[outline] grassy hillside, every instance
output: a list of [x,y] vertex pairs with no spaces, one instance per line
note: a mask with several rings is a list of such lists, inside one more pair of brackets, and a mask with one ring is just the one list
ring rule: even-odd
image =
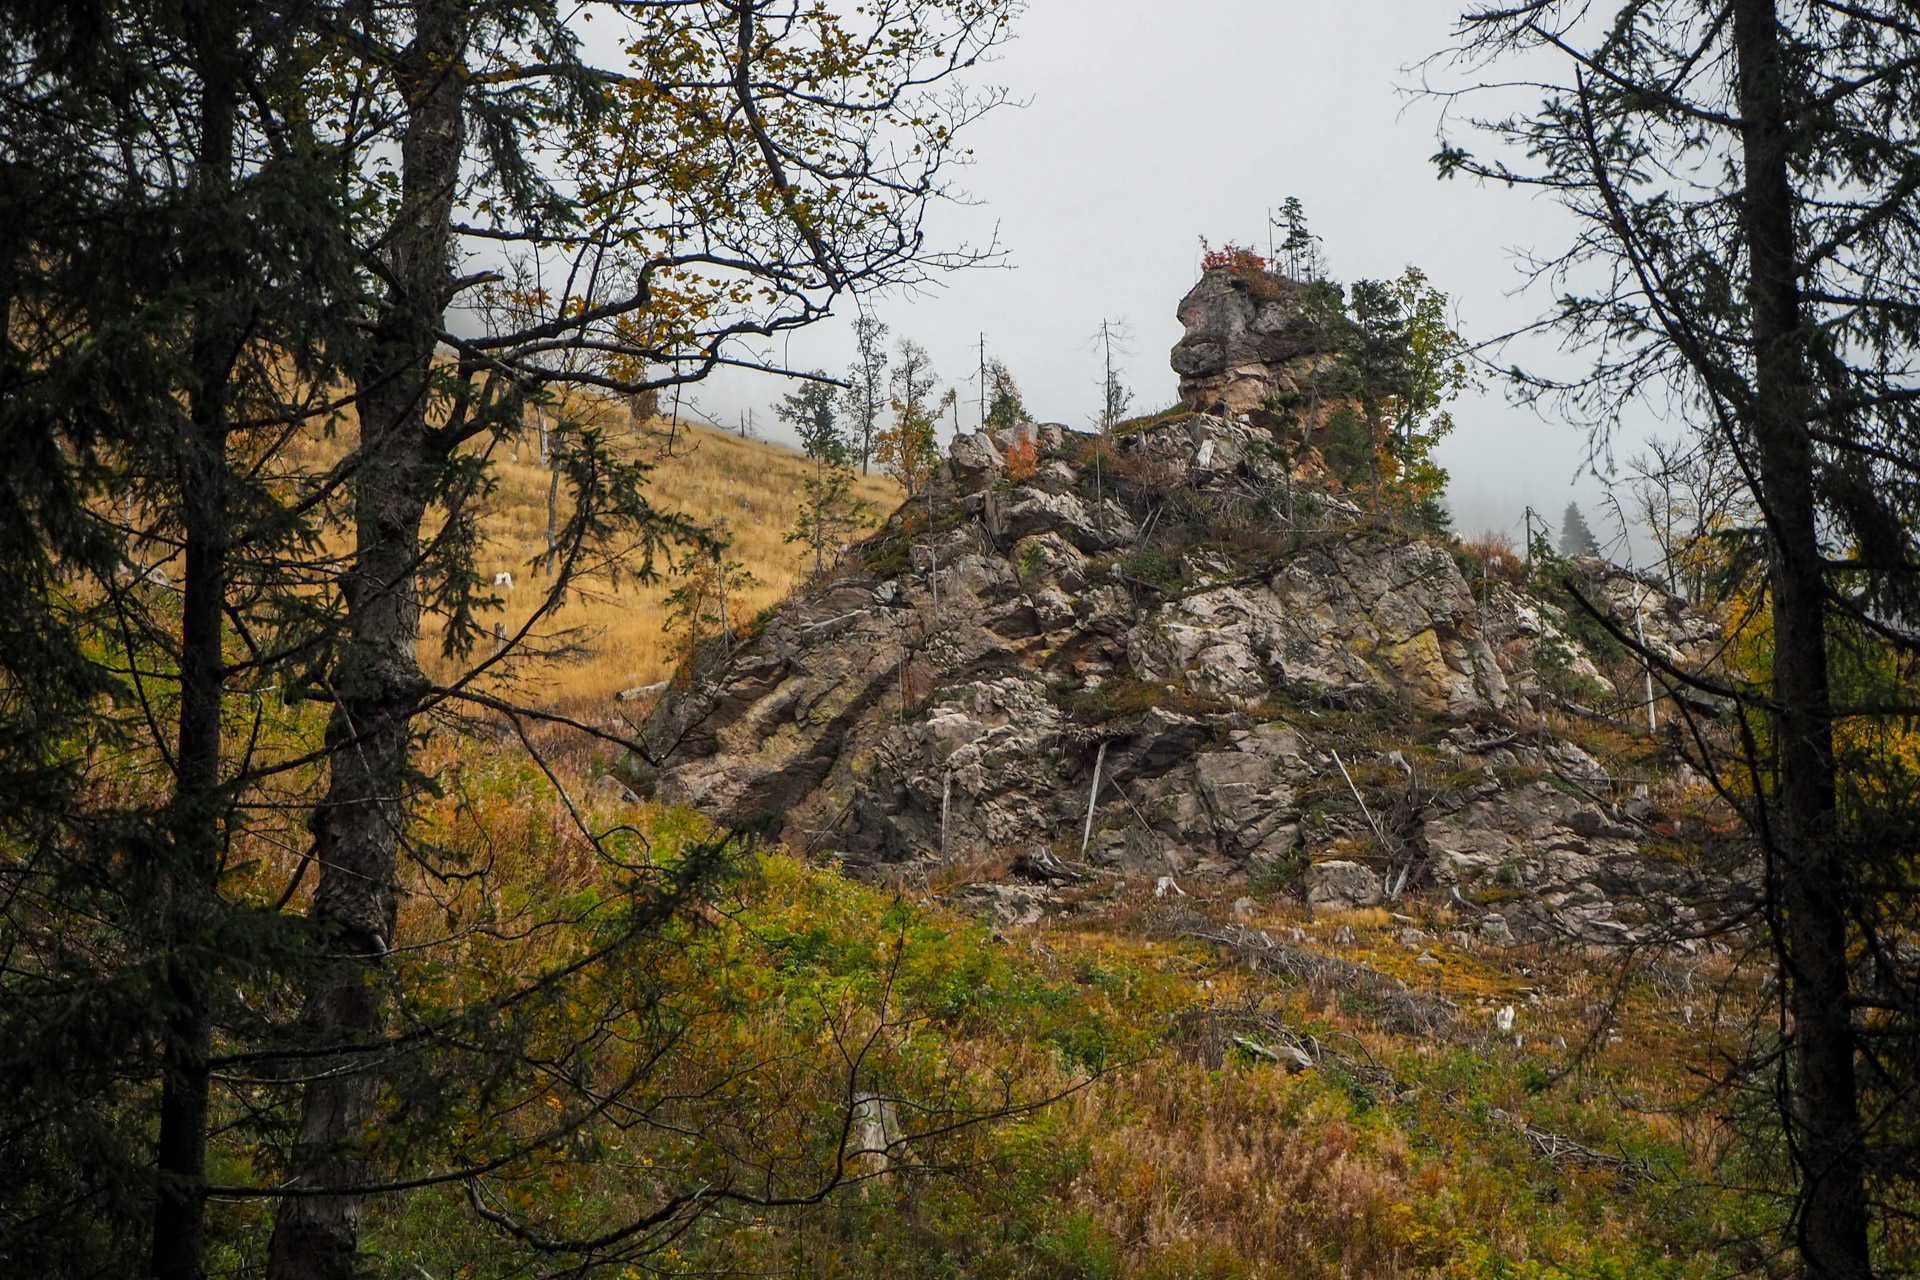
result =
[[[515,1132],[523,1112],[577,1107],[659,1018],[673,1025],[649,1076],[647,1120],[581,1120],[578,1135],[487,1180],[492,1203],[527,1239],[587,1239],[686,1186],[755,1169],[784,1189],[818,1187],[842,1158],[844,1109],[857,1088],[895,1097],[906,1135],[887,1168],[861,1157],[846,1184],[812,1204],[721,1208],[695,1225],[589,1255],[516,1248],[451,1186],[383,1198],[370,1225],[368,1271],[383,1277],[700,1274],[975,1280],[1407,1279],[1644,1280],[1760,1268],[1776,1208],[1732,1130],[1725,1100],[1701,1106],[1701,1069],[1753,1033],[1750,989],[1727,956],[1648,956],[1448,942],[1455,912],[1441,899],[1315,917],[1279,885],[1190,887],[1193,898],[1155,899],[1147,885],[1089,881],[1033,925],[996,925],[950,910],[944,891],[968,871],[1002,879],[1004,864],[952,869],[928,887],[860,885],[773,848],[739,859],[698,910],[637,950],[631,972],[594,975],[544,1013],[556,1044],[612,1033],[592,1063],[529,1084],[497,1105]],[[413,868],[402,932],[423,965],[483,989],[565,956],[600,930],[635,865],[663,865],[703,837],[699,819],[593,786],[606,761],[554,730],[545,774],[510,735],[438,736],[423,763],[444,785],[422,810],[424,838],[475,875],[437,882]],[[653,462],[656,501],[727,529],[758,582],[745,607],[774,603],[802,579],[800,548],[786,543],[807,463],[792,452],[695,427],[623,440]],[[583,629],[579,656],[528,674],[529,689],[546,703],[604,720],[613,692],[666,677],[672,657],[658,585],[568,602],[558,625]],[[520,460],[507,460],[486,517],[488,567],[515,574],[503,620],[512,628],[531,609],[547,525],[547,480],[528,442]],[[222,1210],[223,1269],[244,1273],[263,1249],[268,1214],[255,1204]],[[1426,727],[1357,714],[1340,732],[1415,752]],[[1612,730],[1570,721],[1557,729],[1610,761],[1646,748]],[[875,477],[860,495],[887,511],[899,490]],[[658,1002],[635,1024],[630,983]]]
[[[782,540],[794,529],[813,464],[796,450],[715,430],[702,424],[656,419],[636,433],[628,424],[625,409],[569,406],[568,412],[602,428],[617,451],[652,465],[648,497],[661,510],[680,513],[731,538],[731,553],[754,577],[738,600],[743,620],[787,596],[811,569],[811,550]],[[665,598],[676,586],[664,564],[665,580],[649,585],[630,580],[571,596],[542,629],[547,636],[565,635],[567,657],[555,663],[520,664],[522,684],[535,701],[573,713],[604,707],[616,692],[665,680],[675,664],[674,641],[667,635]],[[488,626],[499,620],[513,635],[535,610],[544,594],[551,471],[540,465],[537,431],[531,427],[520,442],[492,446],[498,485],[484,505],[481,525],[487,540],[477,566],[484,574],[511,573],[514,586],[497,589],[505,608],[482,619]],[[868,504],[876,522],[892,512],[903,497],[899,485],[876,470],[857,481],[853,496]],[[311,466],[330,462],[343,446],[340,441],[309,437],[295,448]],[[429,623],[420,645],[422,661],[437,679],[455,673],[438,655],[438,636]],[[557,519],[565,521],[568,509],[564,484],[556,496]]]
[[[641,437],[631,437],[614,428],[615,440],[654,465],[650,494],[655,505],[724,531],[733,541],[732,555],[748,566],[757,582],[743,593],[744,618],[785,597],[811,568],[806,548],[781,541],[794,527],[812,463],[797,451],[684,422],[676,429],[657,419]],[[553,699],[569,705],[596,704],[619,690],[661,681],[672,672],[672,642],[663,631],[671,582],[650,586],[635,584],[571,600],[554,619],[555,628],[581,628],[587,655],[542,675]],[[483,524],[490,540],[484,566],[511,572],[516,582],[502,617],[510,633],[531,613],[543,580],[539,564],[546,548],[548,472],[538,465],[537,445],[530,436],[517,459],[507,458],[500,467],[500,485]],[[876,472],[861,481],[855,493],[883,519],[901,500],[900,486]]]
[[[675,1001],[706,1011],[698,1033],[673,1060],[673,1085],[715,1089],[798,1127],[786,1171],[831,1168],[850,1055],[859,1054],[859,1083],[897,1097],[907,1131],[936,1134],[897,1148],[893,1170],[857,1167],[852,1182],[816,1205],[720,1211],[618,1274],[1072,1280],[1443,1278],[1450,1280],[1666,1280],[1752,1268],[1769,1201],[1728,1187],[1753,1175],[1732,1158],[1722,1113],[1693,1105],[1696,1069],[1745,1030],[1728,959],[1629,965],[1595,953],[1433,946],[1443,963],[1423,966],[1401,936],[1410,927],[1438,936],[1454,917],[1437,902],[1315,916],[1278,894],[1229,903],[1229,890],[1174,903],[1104,886],[1036,925],[994,927],[947,911],[934,897],[850,883],[837,872],[770,851],[739,866],[702,926],[668,936],[660,949]],[[436,827],[454,846],[524,849],[512,895],[585,894],[612,881],[586,850],[551,787],[504,749],[469,758],[465,796],[438,805]],[[517,1220],[553,1236],[585,1236],[707,1156],[705,1134],[668,1125],[624,1131],[602,1151],[499,1182]],[[449,1190],[389,1200],[373,1240],[376,1275],[496,1278],[535,1274]],[[1355,987],[1348,969],[1311,975],[1250,966],[1229,939],[1261,937],[1385,977],[1383,986]],[[688,836],[686,815],[598,799],[592,823],[631,822],[664,849]],[[1002,1116],[941,1134],[941,1126],[1011,1105]],[[778,1088],[743,1074],[755,1054]]]

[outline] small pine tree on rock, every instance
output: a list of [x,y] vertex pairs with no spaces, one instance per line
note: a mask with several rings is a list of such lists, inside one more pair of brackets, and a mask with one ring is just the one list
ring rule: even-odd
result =
[[801,543],[811,547],[814,575],[823,573],[829,548],[837,554],[851,533],[872,523],[870,505],[853,496],[855,443],[848,440],[835,415],[834,395],[823,371],[796,394],[787,395],[775,410],[776,415],[793,426],[800,439],[804,453],[814,462],[814,474],[804,482],[804,495],[794,529],[784,536],[785,543]]
[[1567,557],[1594,555],[1599,554],[1600,547],[1576,502],[1570,501],[1565,510],[1558,542],[1559,551]]
[[988,429],[995,430],[1011,428],[1026,420],[1028,415],[1018,388],[1010,372],[1002,362],[996,359],[988,362],[985,369],[989,396],[989,407],[985,416],[985,424]]

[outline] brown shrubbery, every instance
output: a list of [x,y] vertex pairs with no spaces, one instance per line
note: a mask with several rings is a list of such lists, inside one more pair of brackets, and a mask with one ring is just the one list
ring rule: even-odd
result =
[[1253,296],[1260,299],[1270,299],[1279,296],[1282,280],[1271,269],[1269,260],[1255,253],[1252,249],[1229,242],[1216,250],[1210,247],[1205,237],[1201,237],[1203,271],[1225,269],[1244,282]]
[[1524,582],[1526,569],[1524,556],[1507,535],[1491,532],[1484,532],[1476,537],[1461,540],[1458,546],[1459,554],[1471,562],[1471,567],[1478,572],[1468,574],[1474,585],[1478,585],[1481,574],[1517,586]]

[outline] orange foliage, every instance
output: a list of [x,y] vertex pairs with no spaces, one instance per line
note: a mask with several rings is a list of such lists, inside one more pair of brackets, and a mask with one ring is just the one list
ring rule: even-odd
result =
[[1252,249],[1229,242],[1217,250],[1210,247],[1205,237],[1200,237],[1200,243],[1203,251],[1202,272],[1224,269],[1246,283],[1255,297],[1270,298],[1279,292],[1279,278],[1272,273],[1268,259],[1255,253]]
[[1525,557],[1508,536],[1500,533],[1486,532],[1475,538],[1461,539],[1459,550],[1483,566],[1485,574],[1518,585],[1525,577]]
[[1268,260],[1246,247],[1228,243],[1217,250],[1211,248],[1203,236],[1200,242],[1203,250],[1202,271],[1224,268],[1239,276],[1246,277],[1264,273],[1268,270]]
[[1037,442],[1033,434],[1023,430],[1018,432],[1013,442],[1007,449],[1005,455],[1005,470],[1009,478],[1017,481],[1032,476],[1038,468],[1038,458]]

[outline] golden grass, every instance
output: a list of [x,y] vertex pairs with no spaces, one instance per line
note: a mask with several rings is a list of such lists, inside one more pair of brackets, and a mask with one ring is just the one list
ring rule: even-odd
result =
[[[1479,1280],[1512,1262],[1511,1275],[1653,1276],[1622,1261],[1668,1249],[1685,1213],[1712,1213],[1700,1185],[1712,1143],[1726,1140],[1711,1115],[1684,1118],[1685,1064],[1704,1060],[1716,1031],[1672,1017],[1669,992],[1642,973],[1629,984],[1607,1034],[1577,1063],[1592,1004],[1615,995],[1604,957],[1575,951],[1433,948],[1447,963],[1421,969],[1397,936],[1410,918],[1428,932],[1450,922],[1445,907],[1418,900],[1315,918],[1300,905],[1268,899],[1253,904],[1259,927],[1301,926],[1316,949],[1379,968],[1461,1006],[1461,1022],[1448,1036],[1409,1039],[1385,1031],[1367,1005],[1250,972],[1204,944],[1165,937],[1164,905],[1138,890],[1112,911],[1000,932],[1022,981],[981,987],[978,1022],[932,1020],[925,1035],[951,1035],[955,1059],[1037,1095],[1071,1087],[1079,1069],[1062,1057],[1018,992],[1058,991],[1099,1025],[1167,1036],[1150,1056],[1125,1062],[1042,1112],[993,1129],[999,1183],[969,1145],[958,1180],[893,1184],[883,1214],[866,1216],[867,1195],[790,1224],[794,1269],[864,1276],[920,1273],[902,1262],[942,1248],[1008,1251],[1004,1223],[1045,1230],[1051,1248],[1084,1227],[1090,1265],[1032,1273],[1157,1280],[1202,1276],[1259,1280]],[[509,745],[481,746],[436,805],[434,834],[505,876],[565,884],[591,884],[596,865],[569,812]],[[1177,1023],[1184,1012],[1234,1016],[1258,1009],[1312,1035],[1349,1061],[1381,1064],[1413,1088],[1401,1094],[1333,1059],[1297,1076],[1233,1050],[1210,1070]],[[1604,1150],[1637,1153],[1649,1142],[1671,1144],[1672,1170],[1658,1197],[1626,1193],[1600,1173],[1544,1164],[1493,1107]],[[740,917],[820,927],[843,940],[859,933],[833,911],[879,913],[884,892],[838,886],[837,873],[788,870],[770,897],[743,896]],[[933,928],[918,942],[963,985],[978,981],[968,953],[989,944],[976,926],[928,907]],[[691,814],[585,794],[600,819],[621,818],[670,847],[667,828],[699,829]],[[410,903],[408,920],[425,936],[454,922],[430,886]],[[1516,1004],[1526,1047],[1488,1035],[1496,1008]],[[795,878],[819,875],[820,902],[784,917]],[[790,1024],[745,1010],[740,1035],[779,1037]],[[1197,897],[1186,909],[1224,922],[1233,908]],[[1343,924],[1356,935],[1352,945],[1333,947],[1331,933]],[[1529,1258],[1565,1263],[1566,1271],[1522,1268]],[[1702,980],[1725,975],[1720,961],[1705,961]],[[1613,1099],[1640,1099],[1631,1113]]]
[[[755,582],[728,603],[730,616],[744,621],[787,597],[812,570],[811,548],[782,540],[795,526],[814,464],[799,452],[770,442],[749,440],[699,424],[656,419],[635,433],[623,408],[590,403],[566,406],[569,417],[600,427],[615,450],[653,466],[647,494],[656,507],[721,531],[732,540],[730,555],[752,574]],[[568,657],[559,661],[516,664],[522,695],[571,714],[603,708],[616,692],[666,680],[678,659],[674,639],[665,633],[666,597],[677,585],[669,578],[647,586],[624,577],[617,587],[596,581],[588,591],[573,593],[536,631],[551,638],[570,631]],[[520,443],[491,443],[498,488],[486,501],[479,521],[486,540],[475,566],[488,579],[501,572],[511,573],[514,587],[496,589],[505,607],[482,616],[483,625],[503,624],[508,635],[517,634],[545,599],[550,470],[540,465],[537,430],[530,424]],[[351,447],[354,423],[340,423],[338,438],[305,437],[287,451],[295,464],[316,475]],[[853,496],[868,504],[875,524],[894,511],[904,496],[899,484],[877,472],[857,479]],[[440,657],[442,633],[434,619],[424,621],[419,657],[431,676],[442,683],[460,675],[460,665]],[[345,557],[352,533],[337,523],[327,530],[328,552]],[[563,523],[571,510],[562,485],[555,515]]]
[[[654,465],[648,497],[656,506],[722,530],[732,539],[731,557],[742,563],[757,581],[744,591],[736,616],[744,620],[787,597],[811,570],[811,549],[782,541],[795,525],[813,464],[800,453],[771,443],[748,440],[701,425],[681,423],[676,431],[658,419],[639,437],[610,429],[613,444]],[[619,691],[667,679],[676,660],[674,641],[664,631],[671,580],[647,586],[623,581],[622,586],[571,597],[542,630],[581,629],[586,655],[531,676],[546,698],[568,707],[603,702]],[[530,432],[518,458],[498,458],[499,486],[481,522],[488,541],[479,565],[488,573],[511,572],[514,589],[499,591],[507,603],[497,618],[514,634],[543,599],[549,472],[538,463],[537,446]],[[893,511],[904,496],[898,484],[876,473],[858,481],[854,495],[871,506],[877,521]],[[423,640],[423,661],[432,645]]]
[[1391,1125],[1355,1126],[1342,1099],[1316,1080],[1264,1069],[1211,1071],[1194,1064],[1163,1061],[1126,1072],[1072,1100],[1068,1126],[1090,1138],[1091,1166],[1081,1182],[1087,1209],[1131,1254],[1127,1271],[1205,1275],[1216,1269],[1254,1277],[1363,1276],[1385,1278],[1416,1273],[1409,1207],[1417,1192],[1409,1183],[1415,1165],[1404,1135]]

